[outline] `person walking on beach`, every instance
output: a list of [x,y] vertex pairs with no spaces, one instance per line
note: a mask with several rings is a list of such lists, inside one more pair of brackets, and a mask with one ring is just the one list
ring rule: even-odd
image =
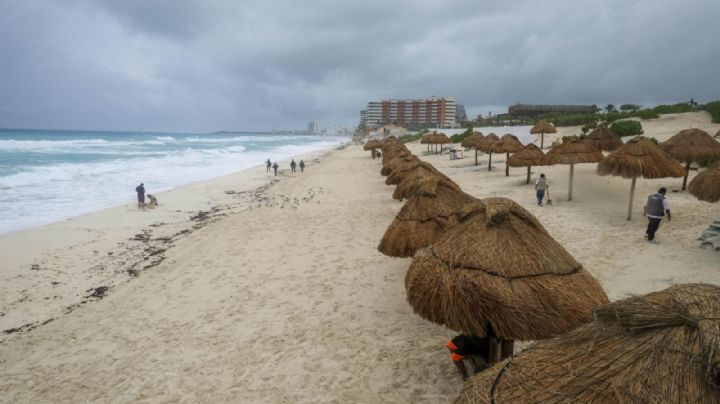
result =
[[547,189],[549,188],[549,184],[546,178],[544,173],[541,173],[539,178],[536,181],[535,185],[536,195],[538,202],[538,206],[542,206],[542,202],[545,195]]
[[671,214],[668,201],[665,197],[667,191],[665,187],[661,187],[657,193],[649,196],[645,208],[645,214],[648,219],[648,226],[646,232],[646,237],[649,243],[658,244],[658,243],[655,239],[655,234],[658,229],[663,216],[667,215],[668,221],[671,221]]
[[304,172],[305,164],[303,160],[301,160],[299,164],[301,171],[302,172]]
[[267,159],[266,162],[266,172],[270,172],[272,164],[270,159]]
[[290,164],[292,174],[293,173],[297,172],[296,171],[296,163],[293,158]]
[[277,176],[278,167],[279,167],[276,161],[275,163],[273,163],[272,167],[274,171],[274,175]]
[[138,202],[138,208],[140,209],[144,209],[145,207],[145,191],[144,184],[140,182],[140,185],[136,187],[137,198]]

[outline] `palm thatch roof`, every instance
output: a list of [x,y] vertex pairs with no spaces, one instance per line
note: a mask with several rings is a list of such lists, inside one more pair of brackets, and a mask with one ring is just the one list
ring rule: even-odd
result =
[[415,159],[393,169],[389,176],[387,178],[385,182],[388,185],[396,185],[405,180],[413,177],[425,175],[430,175],[445,176],[434,167],[430,164],[419,159]]
[[720,287],[707,284],[682,284],[672,286],[665,290],[623,300],[598,308],[595,312],[595,320],[566,334],[534,344],[521,353],[469,379],[455,403],[459,404],[528,402],[581,403],[720,403]]
[[454,185],[457,189],[461,189],[458,185],[448,177],[436,170],[430,171],[418,168],[407,172],[397,185],[393,193],[392,197],[397,200],[407,199],[413,196],[418,189],[416,185],[423,180],[430,178],[437,178],[443,180],[445,183]]
[[[412,194],[386,231],[379,245],[378,250],[387,256],[406,257],[414,255],[416,251],[431,244],[448,228],[460,222],[457,216],[467,205],[476,202],[475,198],[461,191],[459,187],[454,183],[437,176],[426,176],[412,181]],[[401,185],[405,183],[411,181],[404,181]]]
[[720,159],[720,143],[706,132],[696,128],[682,130],[666,141],[660,144],[660,148],[669,156],[677,160],[684,162],[713,161]]
[[363,149],[366,150],[370,150],[380,148],[384,145],[384,141],[376,139],[371,139],[364,145]]
[[720,200],[720,164],[715,164],[715,165],[699,173],[689,184],[688,191],[698,199],[702,201],[711,202],[716,202]]
[[474,132],[474,133],[466,138],[461,142],[461,146],[465,148],[475,148],[478,143],[482,141],[485,137],[481,132]]
[[533,134],[552,133],[556,133],[556,128],[545,120],[540,120],[530,129],[530,133]]
[[642,136],[638,136],[626,142],[626,143],[618,149],[605,157],[600,163],[597,168],[597,174],[604,175],[622,176],[624,178],[630,178],[641,177],[649,179],[653,179],[671,177],[682,177],[685,173],[685,171],[679,162],[669,157],[654,143],[647,138]]
[[484,139],[476,145],[477,149],[482,151],[489,152],[490,147],[496,142],[500,140],[498,136],[494,133],[488,133],[490,134],[486,135]]
[[622,140],[617,136],[608,128],[604,125],[600,123],[584,140],[584,142],[600,150],[609,151],[617,150],[623,144]]
[[452,143],[451,139],[444,133],[439,133],[435,138],[436,143],[439,144],[445,144]]
[[545,154],[545,165],[564,164],[573,164],[598,162],[603,159],[603,155],[600,150],[592,146],[581,141],[577,138],[568,137],[564,139],[564,143],[552,148],[549,152]]
[[545,338],[567,331],[581,323],[592,320],[592,309],[608,302],[607,296],[597,281],[558,243],[552,238],[532,214],[513,201],[505,198],[480,199],[481,207],[460,216],[460,223],[447,230],[433,245],[417,252],[406,276],[405,284],[408,300],[415,312],[424,318],[463,333],[480,336],[493,335],[505,339],[531,340]]
[[619,176],[632,179],[628,209],[627,220],[631,220],[635,185],[637,177],[652,179],[671,177],[681,177],[685,175],[685,170],[678,161],[669,157],[653,142],[642,136],[637,136],[627,142],[618,149],[607,156],[599,163],[596,171],[598,175],[608,175]]
[[387,159],[383,158],[383,167],[381,170],[381,175],[388,176],[391,172],[397,168],[401,168],[408,163],[419,159],[418,157],[412,154],[400,154],[395,157]]
[[520,151],[513,154],[508,161],[508,164],[512,167],[528,167],[533,166],[544,165],[544,159],[545,155],[540,148],[535,145],[531,143],[527,145]]
[[495,153],[515,153],[521,151],[524,147],[517,137],[509,133],[504,135],[497,141],[491,144],[487,147],[488,151]]

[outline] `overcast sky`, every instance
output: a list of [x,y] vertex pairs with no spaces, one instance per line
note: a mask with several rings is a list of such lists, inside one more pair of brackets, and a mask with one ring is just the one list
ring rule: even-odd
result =
[[0,127],[176,131],[257,130],[306,127],[310,119],[329,124],[356,125],[368,101],[386,98],[424,98],[432,95],[452,97],[465,106],[469,116],[504,111],[511,103],[637,103],[647,105],[688,100],[692,97],[701,102],[720,99],[720,0],[525,0],[462,0],[428,1],[360,0],[0,0]]

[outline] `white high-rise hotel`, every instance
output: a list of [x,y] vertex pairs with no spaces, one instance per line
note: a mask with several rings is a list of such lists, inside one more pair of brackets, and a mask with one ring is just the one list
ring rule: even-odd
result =
[[456,104],[454,98],[437,97],[433,96],[426,99],[393,99],[368,102],[367,109],[361,117],[368,128],[376,128],[390,123],[405,127],[435,126],[440,127],[453,127],[455,123]]

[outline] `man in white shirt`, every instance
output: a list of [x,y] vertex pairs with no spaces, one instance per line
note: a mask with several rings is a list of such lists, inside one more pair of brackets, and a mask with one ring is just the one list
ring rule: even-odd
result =
[[648,219],[648,226],[646,232],[646,237],[649,243],[657,244],[655,238],[655,234],[658,229],[663,216],[667,215],[668,221],[671,221],[671,214],[668,201],[665,197],[667,189],[663,187],[659,189],[657,194],[649,195],[646,206],[646,215]]

